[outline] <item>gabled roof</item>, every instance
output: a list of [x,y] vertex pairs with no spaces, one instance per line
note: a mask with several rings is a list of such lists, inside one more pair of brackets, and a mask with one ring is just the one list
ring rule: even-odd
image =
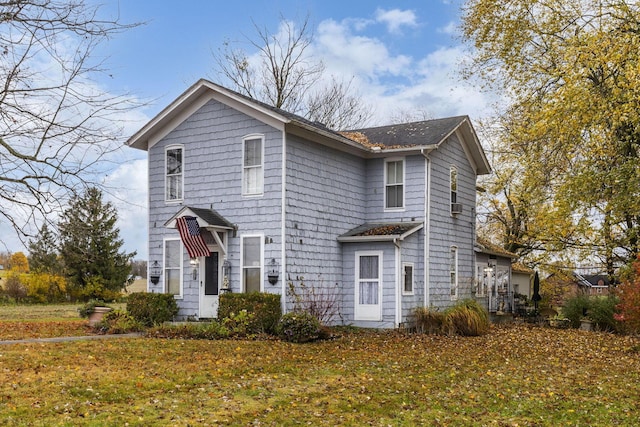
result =
[[390,241],[397,240],[403,240],[410,235],[423,228],[423,222],[381,222],[379,223],[366,223],[359,226],[338,237],[338,242]]
[[184,216],[192,216],[196,218],[200,227],[205,228],[213,228],[234,230],[236,227],[213,209],[208,209],[185,206],[169,219],[164,225],[168,228],[174,228],[176,227],[175,223],[177,218]]
[[491,172],[490,166],[468,117],[463,116],[397,125],[378,127],[346,132],[337,132],[321,124],[253,99],[202,78],[159,113],[137,132],[128,139],[127,145],[133,148],[148,150],[208,102],[212,100],[218,101],[282,131],[346,152],[366,158],[379,157],[393,153],[418,153],[435,149],[456,131],[460,134],[463,147],[468,158],[477,174],[486,174]]
[[599,287],[604,288],[610,286],[610,281],[607,275],[599,274],[585,275],[574,272],[574,275],[577,283],[582,286],[589,287],[593,287],[597,288]]

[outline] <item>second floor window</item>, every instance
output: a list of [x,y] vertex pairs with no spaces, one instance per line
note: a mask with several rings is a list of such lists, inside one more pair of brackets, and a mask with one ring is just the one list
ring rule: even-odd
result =
[[389,161],[385,162],[385,209],[396,209],[404,207],[404,164],[403,160],[397,160],[395,161]]
[[458,203],[457,198],[457,190],[458,184],[457,173],[457,169],[455,166],[451,166],[450,171],[450,179],[451,203]]
[[183,196],[183,151],[182,147],[170,147],[166,149],[165,165],[166,163],[165,176],[166,180],[165,187],[165,201],[171,201],[182,200]]
[[261,137],[248,137],[243,140],[243,182],[242,195],[257,195],[262,194],[263,190],[263,138]]

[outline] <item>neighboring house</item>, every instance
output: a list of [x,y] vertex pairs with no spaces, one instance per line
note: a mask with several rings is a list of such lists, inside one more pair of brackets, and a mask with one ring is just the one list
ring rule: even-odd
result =
[[284,311],[292,309],[289,284],[331,292],[341,306],[339,322],[367,327],[392,328],[409,321],[416,306],[446,307],[463,298],[471,298],[475,261],[473,244],[475,224],[476,176],[489,173],[491,169],[468,117],[463,116],[340,133],[256,101],[205,80],[198,81],[128,140],[128,146],[148,151],[149,181],[149,291],[173,293],[178,301],[180,317],[216,318],[218,297],[221,291],[244,292],[258,291],[281,294]]
[[512,266],[511,277],[513,288],[514,294],[524,295],[529,301],[533,295],[533,279],[535,272],[531,269],[519,263],[514,263]]
[[575,272],[573,273],[575,284],[577,289],[576,293],[580,293],[591,296],[605,296],[609,295],[609,288],[611,284],[607,275],[602,274],[588,275]]
[[475,277],[476,289],[475,298],[480,303],[492,314],[510,313],[514,313],[514,291],[512,285],[512,262],[517,256],[479,237],[477,237],[475,246],[476,267],[476,279]]
[[552,306],[564,306],[565,301],[578,295],[601,296],[609,295],[609,288],[611,284],[607,276],[603,274],[596,274],[590,275],[573,272],[564,271],[551,274],[544,280],[545,292],[550,294]]

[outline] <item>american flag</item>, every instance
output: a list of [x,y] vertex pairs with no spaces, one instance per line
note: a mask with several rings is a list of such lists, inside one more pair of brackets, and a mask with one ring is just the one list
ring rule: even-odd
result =
[[176,224],[182,241],[185,246],[190,257],[194,258],[202,256],[209,256],[210,252],[200,232],[200,228],[196,218],[194,217],[183,216],[178,218]]

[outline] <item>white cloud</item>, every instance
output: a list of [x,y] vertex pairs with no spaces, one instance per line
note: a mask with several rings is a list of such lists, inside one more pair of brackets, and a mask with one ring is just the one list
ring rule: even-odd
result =
[[437,29],[438,32],[443,34],[452,35],[456,35],[458,32],[458,25],[455,21],[451,21],[444,26]]
[[121,160],[121,165],[105,178],[105,200],[109,201],[116,207],[118,215],[117,226],[120,230],[120,236],[124,241],[124,250],[128,252],[137,251],[136,259],[147,259],[148,237],[147,229],[148,225],[148,176],[147,172],[148,168],[145,154],[134,149],[125,149],[125,158]]
[[349,21],[337,22],[333,20],[324,20],[318,27],[313,54],[323,59],[330,73],[335,72],[346,75],[372,79],[381,74],[400,75],[410,66],[411,60],[408,56],[402,55],[393,56],[381,40],[374,38],[356,35],[351,30]]
[[313,49],[313,55],[323,59],[327,73],[349,80],[353,79],[352,88],[362,94],[363,101],[375,107],[374,125],[389,124],[391,118],[398,115],[398,111],[426,111],[434,118],[458,115],[470,115],[473,119],[487,116],[487,106],[491,100],[471,83],[461,80],[458,70],[465,53],[463,46],[441,48],[421,58],[416,58],[402,54],[393,54],[382,39],[357,34],[356,20],[345,20],[338,22],[331,20],[325,20],[319,24]]
[[395,34],[401,33],[401,27],[417,27],[417,18],[414,11],[410,10],[391,9],[393,10],[376,9],[376,21],[386,24],[388,32]]

